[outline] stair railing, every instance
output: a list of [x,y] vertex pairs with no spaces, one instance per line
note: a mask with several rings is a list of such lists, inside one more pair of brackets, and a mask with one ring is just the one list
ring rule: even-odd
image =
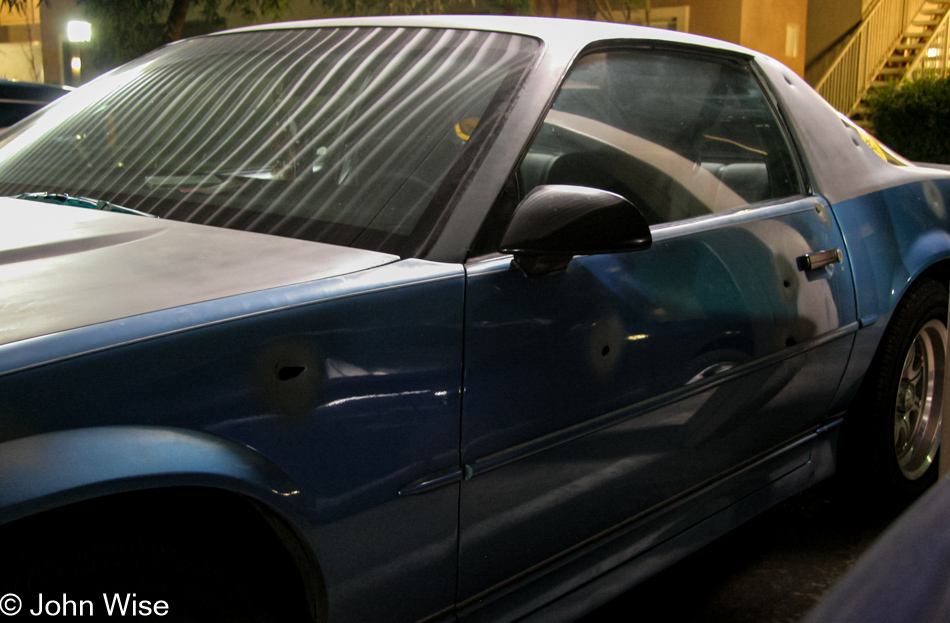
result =
[[836,60],[814,87],[836,109],[848,113],[858,105],[874,78],[885,63],[903,34],[926,0],[880,0],[867,14]]
[[948,37],[950,29],[950,12],[944,14],[940,22],[935,28],[926,49],[921,52],[908,67],[900,82],[914,80],[924,77],[945,77],[948,73]]

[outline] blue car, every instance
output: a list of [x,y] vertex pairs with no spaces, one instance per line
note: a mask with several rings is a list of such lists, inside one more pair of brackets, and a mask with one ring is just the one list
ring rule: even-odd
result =
[[180,621],[458,622],[572,620],[777,502],[840,470],[871,500],[909,500],[936,479],[950,278],[950,174],[903,161],[848,124],[793,72],[770,58],[738,46],[674,32],[613,24],[530,18],[429,16],[343,19],[253,27],[176,42],[101,77],[0,135],[0,612],[17,616],[157,616]]

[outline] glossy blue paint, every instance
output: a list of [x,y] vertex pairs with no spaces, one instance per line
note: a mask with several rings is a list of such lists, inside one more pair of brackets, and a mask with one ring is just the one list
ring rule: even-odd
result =
[[798,259],[811,252],[844,246],[825,203],[801,198],[761,212],[755,210],[699,220],[684,226],[654,227],[654,245],[646,251],[576,258],[564,274],[530,280],[500,260],[469,268],[461,460],[472,467],[473,477],[462,484],[460,598],[472,600],[632,518],[649,512],[701,483],[714,481],[751,457],[763,455],[817,426],[825,418],[850,350],[857,319],[848,261],[812,271],[802,270]]
[[950,258],[950,216],[947,208],[950,204],[950,180],[933,180],[921,173],[921,180],[890,189],[875,192],[835,204],[832,208],[835,218],[839,222],[851,262],[855,285],[855,296],[863,328],[857,335],[854,352],[834,402],[834,409],[845,409],[857,390],[895,307],[913,280],[929,268]]
[[[617,532],[596,550],[579,553],[574,561],[542,580],[549,587],[548,597],[556,599],[520,620],[535,622],[570,621],[604,603],[606,595],[618,594],[668,567],[732,529],[785,499],[832,475],[835,469],[834,453],[840,420],[734,474],[704,491],[675,501],[644,523],[650,527],[639,531]],[[723,499],[736,500],[718,512],[712,510],[721,506]],[[769,484],[756,488],[754,481],[764,482],[763,473],[770,479]],[[740,491],[755,490],[751,495],[741,496]],[[808,462],[801,463],[804,454],[808,455]],[[588,583],[576,580],[590,577]],[[789,470],[790,465],[800,466]]]
[[64,430],[16,439],[0,444],[0,472],[3,476],[3,486],[0,490],[0,523],[65,504],[109,494],[170,483],[226,488],[242,492],[288,513],[300,491],[297,485],[281,470],[263,456],[248,447],[197,431],[149,426],[106,426]]
[[[87,439],[101,431],[186,429],[225,457],[231,447],[242,447],[294,483],[293,505],[300,509],[298,530],[309,539],[330,590],[328,611],[335,620],[411,620],[451,607],[455,596],[457,484],[421,496],[399,497],[400,488],[427,474],[457,467],[461,385],[463,275],[461,267],[410,261],[311,284],[302,284],[126,319],[37,339],[50,348],[38,352],[35,341],[6,346],[13,362],[0,380],[0,443],[18,444],[16,457],[41,465],[44,449],[71,429],[87,429],[75,439]],[[131,453],[125,461],[103,461],[76,475],[80,480],[56,474],[55,463],[38,483],[46,507],[75,500],[78,487],[121,480],[125,487],[146,486],[189,485],[206,471],[202,464],[177,463],[178,447],[162,445],[159,435],[151,452],[157,460],[142,466]],[[217,485],[243,492],[260,478],[249,471],[243,478]],[[31,490],[18,486],[17,503],[24,503]],[[407,592],[401,587],[408,579],[420,592]],[[375,594],[371,603],[361,597],[369,586]],[[67,357],[71,348],[86,354]]]
[[947,207],[950,203],[950,182],[930,179],[874,193],[833,205],[834,214],[840,223],[853,264],[859,315],[863,317],[874,315],[883,316],[890,312],[914,278],[935,262],[950,257],[950,236],[946,231],[950,224]]

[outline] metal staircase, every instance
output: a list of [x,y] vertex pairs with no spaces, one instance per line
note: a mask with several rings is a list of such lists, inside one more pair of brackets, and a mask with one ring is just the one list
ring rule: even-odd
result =
[[948,26],[950,22],[950,0],[881,0],[866,16],[838,57],[816,84],[816,88],[834,107],[860,122],[866,113],[865,99],[870,90],[926,75],[946,75],[948,64]]

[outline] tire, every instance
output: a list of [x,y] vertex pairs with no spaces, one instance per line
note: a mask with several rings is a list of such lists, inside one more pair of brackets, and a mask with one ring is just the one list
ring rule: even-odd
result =
[[857,485],[859,491],[873,502],[884,505],[907,504],[918,496],[937,479],[941,426],[939,415],[943,398],[947,331],[948,287],[930,278],[922,278],[914,284],[897,306],[848,415],[842,432],[841,471],[847,483]]

